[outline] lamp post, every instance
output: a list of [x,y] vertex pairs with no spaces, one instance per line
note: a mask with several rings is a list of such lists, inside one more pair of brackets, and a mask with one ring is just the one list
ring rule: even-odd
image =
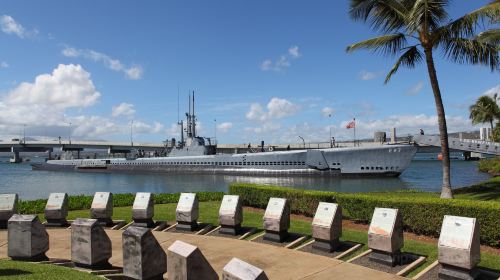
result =
[[305,142],[304,138],[299,135],[297,136],[302,140],[303,144],[303,148],[305,149]]
[[217,121],[218,120],[214,119],[214,135],[215,141],[217,138]]
[[26,133],[25,132],[26,128],[26,124],[23,124],[23,144],[26,144]]
[[130,137],[131,145],[133,148],[133,125],[134,121],[132,120],[131,119],[130,130]]
[[69,135],[68,136],[69,144],[71,144],[71,132],[72,134],[71,129],[72,124],[70,121],[69,123]]
[[332,133],[331,118],[331,116],[333,115],[329,114],[329,140],[331,148],[333,148]]

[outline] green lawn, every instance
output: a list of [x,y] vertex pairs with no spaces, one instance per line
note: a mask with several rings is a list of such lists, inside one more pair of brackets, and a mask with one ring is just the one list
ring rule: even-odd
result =
[[495,201],[500,203],[500,177],[494,177],[489,180],[472,186],[459,189],[455,191],[457,198],[463,199],[480,200],[491,201]]
[[91,275],[87,273],[77,271],[69,268],[52,265],[42,264],[38,264],[7,260],[0,260],[0,275],[1,279],[48,279],[52,280],[61,279],[83,280],[90,279],[101,279],[96,276]]
[[[403,251],[427,256],[427,262],[416,271],[412,275],[433,262],[437,259],[437,247],[432,244],[411,240],[406,240]],[[221,202],[200,202],[200,217],[198,221],[218,224],[218,210]],[[176,204],[161,204],[155,206],[155,220],[161,220],[174,221]],[[365,244],[363,250],[367,250],[367,232],[363,231],[348,229],[343,228],[342,240],[347,240]],[[244,226],[248,226],[262,228],[262,221],[263,211],[259,212],[244,211]],[[294,232],[309,235],[311,234],[311,224],[307,221],[292,218],[290,232]],[[500,270],[500,256],[495,256],[491,254],[482,253],[482,259],[480,266],[486,267],[492,269]],[[131,207],[119,207],[114,209],[114,219],[131,220]],[[89,217],[89,210],[81,210],[79,211],[70,211],[69,218],[73,219],[77,217]],[[417,195],[421,195],[419,192]],[[345,259],[352,257],[350,256]]]

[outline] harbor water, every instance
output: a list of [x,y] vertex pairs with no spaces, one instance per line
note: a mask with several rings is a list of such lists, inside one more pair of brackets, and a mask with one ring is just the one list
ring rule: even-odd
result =
[[[165,193],[208,191],[221,191],[226,192],[230,183],[235,182],[244,182],[277,185],[298,188],[344,192],[358,192],[391,191],[410,189],[439,192],[442,180],[441,161],[424,159],[417,156],[406,171],[399,178],[331,178],[291,177],[253,177],[220,175],[146,174],[123,174],[32,171],[29,163],[43,161],[43,158],[30,158],[31,162],[25,162],[18,164],[8,164],[8,157],[0,157],[0,193],[18,193],[21,199],[27,199],[47,198],[50,192],[66,192],[73,195],[78,194],[90,195],[98,191],[109,191],[115,193],[129,193],[142,192]],[[477,168],[477,162],[472,161],[452,160],[452,183],[454,188],[471,185],[488,179],[489,175],[479,172]]]

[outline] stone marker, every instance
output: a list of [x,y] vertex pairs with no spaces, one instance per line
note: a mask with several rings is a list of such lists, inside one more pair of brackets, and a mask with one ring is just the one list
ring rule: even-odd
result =
[[168,269],[168,279],[185,280],[206,280],[219,279],[217,274],[201,252],[196,246],[180,241],[176,241],[167,249]]
[[268,278],[264,271],[261,269],[243,261],[237,258],[233,258],[223,269],[222,280],[267,280]]
[[69,225],[66,219],[68,212],[68,197],[67,193],[51,193],[47,202],[45,209],[46,226],[67,226]]
[[440,279],[476,279],[479,275],[479,271],[476,266],[480,261],[480,247],[479,224],[475,218],[471,218],[445,215],[442,226],[438,244],[438,260],[441,265],[439,276]]
[[75,264],[77,266],[95,269],[101,269],[111,267],[108,261],[112,254],[112,246],[111,241],[101,225],[100,225],[96,219],[91,219],[77,218],[71,225],[71,259]]
[[290,226],[290,208],[289,204],[287,200],[282,198],[270,198],[263,219],[263,226],[265,230],[264,240],[267,240],[275,242],[283,242],[288,236],[288,230]]
[[154,227],[155,224],[153,220],[154,212],[154,206],[153,195],[150,193],[142,192],[138,192],[135,197],[132,210],[132,217],[134,221],[134,226],[146,227],[151,228],[149,227]]
[[223,234],[237,235],[241,229],[241,225],[243,218],[242,201],[238,195],[224,195],[219,211],[219,222],[221,227],[218,231]]
[[166,254],[152,233],[150,229],[142,227],[130,226],[122,233],[123,255],[123,274],[134,279],[163,279],[163,275],[167,270],[167,259]]
[[99,224],[106,226],[113,226],[112,214],[113,216],[113,194],[110,192],[96,192],[93,199],[90,210],[91,218],[98,220]]
[[199,228],[198,227],[197,220],[199,216],[199,205],[197,195],[194,193],[181,193],[176,209],[176,219],[178,224],[176,227],[177,230],[193,231]]
[[8,256],[15,260],[21,260],[36,261],[47,260],[45,254],[49,248],[49,236],[44,226],[40,221],[37,215],[23,215],[15,214],[8,220]]
[[328,252],[332,252],[338,247],[340,243],[339,239],[342,234],[342,212],[341,208],[338,204],[332,203],[320,202],[316,211],[312,224],[312,234],[315,241],[312,246],[315,249]]
[[16,194],[0,194],[0,229],[6,229],[7,227],[8,220],[13,216],[11,215],[17,214],[18,210],[17,211],[18,203],[18,195]]
[[368,232],[368,247],[373,250],[369,258],[372,261],[387,265],[394,266],[400,262],[401,254],[400,249],[404,246],[403,227],[402,218],[398,209],[382,208],[375,208]]

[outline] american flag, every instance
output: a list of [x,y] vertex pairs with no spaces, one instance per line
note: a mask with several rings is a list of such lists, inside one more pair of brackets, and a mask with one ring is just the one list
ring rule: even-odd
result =
[[355,123],[355,119],[352,120],[354,121],[349,122],[346,126],[347,129],[355,128],[356,124]]

